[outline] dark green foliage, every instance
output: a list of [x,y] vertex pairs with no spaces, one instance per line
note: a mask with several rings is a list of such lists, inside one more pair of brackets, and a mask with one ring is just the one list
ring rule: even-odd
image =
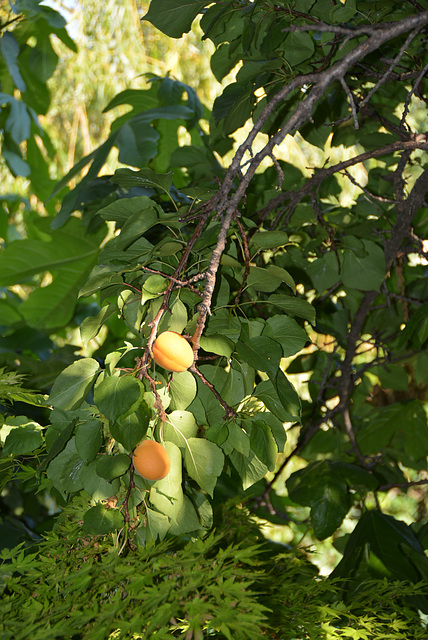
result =
[[314,579],[314,570],[301,553],[286,552],[262,542],[256,529],[246,515],[229,507],[223,512],[228,526],[222,535],[213,533],[201,540],[174,545],[165,543],[140,548],[119,555],[100,538],[86,537],[73,522],[77,514],[63,518],[63,523],[33,550],[21,548],[3,552],[0,567],[1,602],[0,607],[0,631],[4,639],[24,640],[30,635],[36,639],[65,637],[102,639],[107,638],[206,638],[242,640],[254,638],[321,639],[394,637],[398,640],[425,637],[417,616],[405,605],[406,598],[423,593],[423,584],[412,586],[404,582],[368,582],[362,592],[343,603],[340,599],[341,583]]

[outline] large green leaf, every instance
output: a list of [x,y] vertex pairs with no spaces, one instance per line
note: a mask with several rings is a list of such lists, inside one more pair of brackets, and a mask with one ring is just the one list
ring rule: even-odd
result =
[[270,375],[275,376],[279,366],[280,360],[282,356],[282,349],[278,342],[267,337],[261,336],[250,339],[245,342],[237,342],[237,352],[240,358],[245,361],[256,370],[267,372]]
[[280,309],[290,315],[299,317],[309,321],[314,326],[316,317],[315,308],[308,302],[305,299],[279,294],[274,294],[269,297],[269,303],[273,305],[275,310]]
[[341,275],[344,284],[348,287],[364,290],[378,290],[386,276],[386,269],[384,253],[380,246],[369,240],[363,240],[364,252],[359,253],[352,250],[345,250]]
[[148,428],[151,415],[149,408],[145,402],[141,401],[136,411],[129,414],[124,417],[119,417],[118,421],[110,426],[110,433],[116,441],[123,445],[128,452],[132,452],[138,443],[142,440],[146,433]]
[[83,530],[87,533],[89,533],[94,536],[102,536],[122,528],[124,523],[124,518],[120,511],[116,509],[107,507],[100,502],[98,504],[92,507],[84,514],[83,521]]
[[311,522],[316,536],[322,540],[335,532],[342,522],[348,511],[350,506],[347,486],[343,479],[340,475],[334,472],[334,468],[326,461],[317,461],[294,473],[289,477],[286,483],[290,498],[297,503],[311,507]]
[[93,237],[85,235],[83,227],[77,219],[71,219],[65,227],[45,236],[46,240],[24,239],[10,243],[0,255],[0,286],[8,286],[29,281],[36,274],[50,272],[54,275],[53,282],[47,286],[37,289],[22,303],[20,310],[30,326],[45,328],[52,328],[65,325],[71,318],[75,307],[78,292],[95,262],[98,254],[98,242]]
[[193,478],[202,489],[212,496],[217,481],[217,477],[221,474],[224,464],[224,456],[220,448],[212,442],[203,438],[197,438],[193,437],[188,439],[186,445],[185,456],[184,456],[186,468],[191,478]]
[[79,491],[83,488],[83,483],[80,474],[84,467],[84,463],[77,450],[74,437],[69,440],[66,446],[50,463],[47,469],[47,476],[54,486],[65,498],[70,494]]
[[174,443],[184,452],[186,448],[188,439],[197,436],[198,426],[192,413],[187,411],[176,410],[168,414],[166,422],[164,424],[164,437],[165,439]]
[[287,357],[295,354],[303,348],[309,339],[304,329],[293,319],[284,315],[275,315],[268,318],[264,329],[263,334],[273,339],[281,345],[283,350],[283,356]]
[[[347,579],[352,577],[354,573],[360,569],[362,564],[367,564],[371,570],[371,574],[392,577],[396,579],[418,581],[428,566],[428,560],[419,541],[409,525],[391,516],[372,509],[363,514],[349,538],[345,550],[343,558],[333,572],[331,577],[343,577]],[[410,561],[409,557],[412,551],[417,562]]]
[[3,428],[10,429],[5,441],[3,451],[3,455],[19,455],[31,453],[43,444],[42,427],[37,423],[30,420],[24,416],[17,416],[7,420]]
[[179,38],[186,32],[190,30],[193,21],[197,15],[206,5],[211,4],[205,0],[187,0],[184,2],[180,0],[152,0],[148,11],[143,19],[149,21],[157,28],[167,35],[174,38]]
[[76,448],[80,456],[86,464],[92,461],[98,453],[103,441],[102,430],[102,425],[100,421],[94,418],[91,418],[86,421],[79,424],[76,428],[75,438]]
[[172,442],[166,441],[163,444],[169,456],[171,465],[168,475],[164,478],[155,482],[152,487],[150,493],[150,501],[155,508],[160,512],[168,516],[172,523],[176,523],[179,518],[184,502],[184,496],[182,488],[182,457],[180,449]]
[[113,423],[136,408],[141,399],[144,389],[140,381],[135,377],[128,375],[120,376],[106,376],[99,380],[94,389],[94,401],[99,410]]
[[91,358],[83,358],[66,367],[56,379],[52,388],[49,398],[49,403],[56,408],[65,410],[78,408],[82,404],[93,385],[100,370],[100,366],[98,362]]

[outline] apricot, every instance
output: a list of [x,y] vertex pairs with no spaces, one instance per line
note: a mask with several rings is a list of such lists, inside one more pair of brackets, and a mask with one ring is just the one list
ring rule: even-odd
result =
[[170,459],[166,450],[161,444],[154,440],[146,439],[141,444],[136,447],[133,453],[133,463],[136,470],[143,478],[153,481],[159,480],[167,476],[170,470]]
[[172,372],[182,372],[188,369],[193,363],[194,357],[192,348],[188,341],[181,335],[172,331],[165,331],[158,336],[153,345],[152,350],[152,356],[156,363],[165,369]]

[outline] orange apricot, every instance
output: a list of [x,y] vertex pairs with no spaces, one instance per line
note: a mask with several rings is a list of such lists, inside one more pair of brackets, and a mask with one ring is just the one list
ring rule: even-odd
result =
[[172,372],[182,372],[188,369],[193,363],[194,357],[192,348],[188,341],[181,335],[172,331],[165,331],[158,336],[153,345],[152,350],[152,356],[156,363],[165,369]]
[[153,481],[159,480],[167,476],[170,470],[170,459],[166,450],[161,444],[154,440],[146,439],[141,444],[136,447],[133,453],[133,463],[136,470],[143,478]]

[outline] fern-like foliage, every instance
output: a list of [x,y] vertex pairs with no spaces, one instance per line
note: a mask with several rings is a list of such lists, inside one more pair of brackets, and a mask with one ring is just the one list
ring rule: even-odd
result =
[[14,371],[6,371],[5,368],[0,368],[0,404],[7,404],[19,401],[36,406],[45,406],[45,399],[43,395],[34,390],[24,388],[23,384],[25,376]]
[[4,640],[53,640],[59,638],[102,640],[172,640],[269,640],[378,640],[389,638],[396,640],[425,640],[427,636],[417,612],[406,605],[406,598],[424,591],[424,585],[412,585],[403,582],[375,581],[351,601],[342,602],[342,582],[314,578],[314,569],[303,556],[292,551],[278,553],[259,539],[251,525],[243,526],[241,541],[230,537],[228,528],[199,540],[166,542],[118,554],[110,539],[84,537],[75,516],[71,517],[64,513],[61,524],[33,550],[20,547],[4,551],[0,557],[0,637]]

